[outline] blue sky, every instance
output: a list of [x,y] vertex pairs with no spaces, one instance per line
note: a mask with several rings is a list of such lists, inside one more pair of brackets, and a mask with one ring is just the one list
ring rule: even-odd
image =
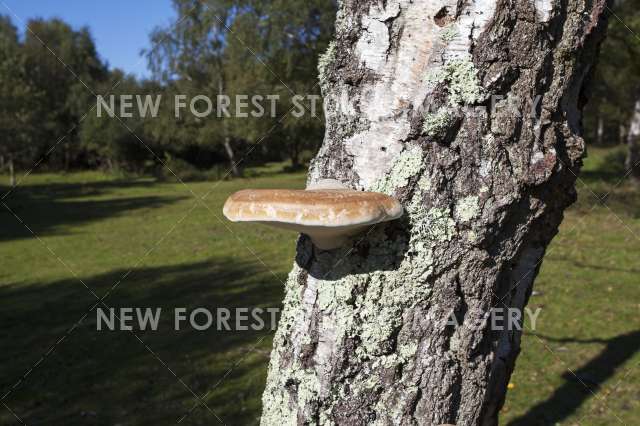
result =
[[139,51],[149,45],[148,35],[153,28],[159,25],[165,26],[176,16],[169,0],[111,0],[107,1],[85,0],[0,0],[0,14],[10,15],[15,26],[24,31],[25,22],[30,18],[38,17],[47,18],[58,17],[69,23],[76,29],[84,25],[89,26],[100,54],[111,66],[120,68],[139,76],[149,76],[146,61],[139,56]]

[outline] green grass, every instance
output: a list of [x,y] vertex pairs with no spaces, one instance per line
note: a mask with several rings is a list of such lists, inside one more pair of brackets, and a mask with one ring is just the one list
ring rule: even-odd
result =
[[[295,235],[266,227],[223,223],[220,209],[227,195],[245,187],[303,187],[304,174],[282,174],[274,164],[248,174],[251,178],[222,182],[159,183],[149,179],[117,180],[99,173],[76,173],[63,176],[46,174],[31,175],[4,202],[27,224],[38,240],[0,204],[0,398],[11,390],[3,402],[28,424],[86,425],[141,425],[174,424],[198,402],[189,389],[204,397],[209,409],[199,405],[180,424],[219,424],[216,415],[229,425],[257,423],[272,335],[267,331],[173,331],[173,307],[278,307],[282,296],[282,283],[293,262]],[[547,254],[530,307],[542,307],[535,333],[527,332],[500,423],[522,425],[551,424],[617,424],[616,416],[629,425],[640,419],[640,298],[638,253],[640,249],[640,191],[623,181],[607,198],[608,209],[580,184],[580,201],[571,208]],[[158,332],[97,331],[94,310],[71,332],[71,328],[96,302],[85,285],[101,296],[120,281],[105,302],[114,307],[163,307],[161,323]],[[617,155],[601,149],[588,159],[582,179],[600,197],[616,185],[621,172]],[[0,406],[0,424],[18,423],[8,409]],[[191,191],[200,196],[209,193],[203,205],[195,201]]]

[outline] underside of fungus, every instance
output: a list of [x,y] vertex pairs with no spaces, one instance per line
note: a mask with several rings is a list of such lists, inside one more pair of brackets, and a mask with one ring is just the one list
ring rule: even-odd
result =
[[380,193],[356,191],[348,188],[333,180],[322,180],[305,190],[274,189],[268,190],[250,189],[238,191],[230,196],[224,205],[223,212],[228,219],[235,222],[255,222],[292,230],[308,235],[316,247],[325,250],[335,249],[343,245],[351,238],[374,224],[399,218],[403,212],[402,205],[393,198]]

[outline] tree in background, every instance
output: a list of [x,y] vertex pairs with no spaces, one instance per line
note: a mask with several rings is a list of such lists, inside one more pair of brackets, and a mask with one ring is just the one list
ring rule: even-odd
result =
[[[146,53],[153,75],[173,92],[192,96],[202,94],[214,99],[220,94],[230,95],[233,100],[238,95],[280,95],[280,113],[285,113],[291,105],[287,100],[297,93],[302,95],[319,94],[315,79],[318,53],[325,49],[332,32],[335,4],[331,0],[293,1],[273,0],[269,1],[221,0],[203,2],[199,0],[173,0],[177,15],[174,25],[169,28],[158,28],[151,35],[152,48]],[[224,150],[234,170],[235,166],[234,143],[241,146],[262,141],[263,137],[271,131],[279,138],[267,151],[277,152],[284,149],[295,166],[299,162],[301,152],[316,140],[320,140],[323,127],[322,119],[288,120],[286,126],[276,132],[273,128],[278,117],[250,117],[245,118],[209,117],[205,119],[186,116],[178,122],[185,133],[195,136],[181,142],[207,145]],[[165,121],[159,121],[158,125],[165,128],[173,125]]]
[[[174,0],[177,18],[168,28],[156,28],[150,36],[152,48],[145,52],[154,77],[165,85],[167,96],[173,98],[178,95],[186,95],[188,101],[197,95],[204,95],[214,100],[216,94],[225,90],[226,86],[223,65],[225,23],[229,6],[225,3],[213,3],[208,6],[198,0]],[[173,108],[163,108],[164,113],[155,124],[159,131],[150,130],[160,138],[163,145],[173,147],[174,151],[180,147],[184,149],[191,144],[215,145],[223,142],[235,175],[239,174],[234,161],[234,155],[224,128],[215,116],[200,119],[188,113],[181,114],[177,119]]]
[[[319,143],[324,129],[320,99],[306,99],[320,94],[316,79],[317,57],[326,47],[332,31],[336,4],[331,0],[254,1],[242,0],[173,0],[177,13],[173,27],[156,29],[150,36],[152,48],[145,52],[155,80],[141,81],[111,69],[100,60],[88,28],[76,30],[59,19],[31,19],[21,39],[9,18],[2,18],[1,68],[6,70],[0,78],[4,113],[0,124],[2,135],[0,163],[27,168],[42,158],[44,166],[54,170],[68,170],[72,167],[104,167],[110,170],[149,171],[145,165],[155,155],[205,168],[225,158],[234,174],[239,176],[245,156],[235,152],[253,150],[252,162],[289,159],[295,169]],[[113,117],[96,117],[94,94],[111,95],[113,85],[124,79],[116,94],[163,96],[158,116],[152,119],[123,119],[119,122]],[[197,95],[204,95],[216,102],[218,95],[229,95],[231,117],[215,114],[202,118],[185,111],[177,119],[173,101],[175,95],[185,95],[187,104]],[[268,111],[262,116],[235,117],[236,95],[263,96],[259,103]],[[291,102],[297,93],[307,112],[298,118],[286,112],[303,112]],[[279,97],[275,114],[271,115],[269,95]],[[129,136],[123,122],[136,133]],[[312,101],[317,117],[311,117]],[[261,149],[252,149],[259,142]],[[145,147],[153,147],[153,154]]]
[[15,185],[15,170],[16,162],[21,166],[30,166],[37,154],[36,144],[40,141],[41,134],[39,118],[43,112],[42,104],[43,94],[31,84],[28,73],[27,61],[22,51],[18,36],[17,30],[8,17],[0,15],[0,168],[6,164],[10,177],[10,185]]
[[640,183],[640,90],[635,93],[637,93],[637,97],[631,118],[631,122],[627,136],[628,154],[624,165],[635,183]]
[[640,137],[640,70],[640,41],[636,34],[640,34],[640,11],[635,3],[628,1],[617,1],[614,8],[617,17],[611,20],[606,40],[604,41],[592,91],[592,99],[586,111],[586,125],[593,130],[593,141],[596,145],[623,143],[628,144],[628,152],[625,166],[637,180],[640,175],[640,150],[638,138]]
[[[279,128],[267,142],[274,145],[272,149],[277,152],[283,150],[284,157],[290,159],[294,169],[300,165],[302,152],[306,150],[312,151],[319,146],[324,129],[321,104],[316,105],[315,118],[311,114],[311,101],[307,97],[321,95],[317,77],[317,64],[319,54],[325,51],[333,33],[336,5],[331,1],[322,0],[312,1],[297,0],[293,1],[275,0],[261,3],[254,7],[245,7],[246,12],[238,16],[229,27],[232,34],[228,36],[227,61],[228,74],[233,76],[230,87],[232,93],[250,93],[278,95],[280,99],[278,117],[293,108],[292,97],[298,95],[305,97],[305,112],[299,117],[288,115]],[[267,133],[278,118],[272,120],[256,119],[248,126],[240,119],[234,120],[235,132],[248,140],[256,141]]]
[[[113,109],[109,109],[101,103],[86,117],[81,126],[80,139],[91,165],[105,168],[110,171],[116,171],[143,172],[146,161],[152,158],[148,148],[151,143],[145,131],[145,117],[141,116],[138,107],[138,96],[145,102],[145,96],[150,95],[152,100],[158,95],[157,87],[146,87],[138,82],[133,76],[127,75],[121,70],[116,69],[111,74],[109,80],[97,86],[98,93],[109,93],[103,97],[104,103]],[[126,113],[122,115],[121,110],[124,95],[131,96],[130,101],[133,107],[125,109]],[[146,112],[147,118],[152,116],[153,106],[149,103]]]
[[92,92],[109,77],[106,65],[100,60],[88,28],[83,28],[77,31],[64,22],[58,19],[45,20],[41,19],[33,19],[28,22],[22,49],[29,80],[33,90],[42,94],[39,104],[39,126],[42,132],[38,147],[41,155],[61,138],[65,138],[47,161],[55,167],[68,170],[80,152],[78,136],[79,128],[78,124],[95,100]]

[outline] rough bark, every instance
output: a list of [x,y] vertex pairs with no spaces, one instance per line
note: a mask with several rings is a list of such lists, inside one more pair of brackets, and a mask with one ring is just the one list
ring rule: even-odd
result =
[[630,175],[635,182],[640,182],[640,98],[636,102],[634,110],[627,135],[627,145],[628,149],[626,161],[626,169],[630,171]]
[[[286,284],[284,308],[275,338],[263,404],[262,424],[411,425],[494,425],[504,400],[506,387],[520,348],[520,331],[492,331],[487,323],[477,328],[491,307],[524,307],[545,249],[557,231],[564,209],[575,200],[574,182],[585,150],[581,132],[581,112],[585,87],[604,28],[604,2],[578,0],[494,1],[413,0],[343,1],[340,5],[336,26],[336,40],[319,62],[327,122],[324,142],[310,169],[309,183],[322,178],[336,178],[352,188],[392,193],[405,205],[405,218],[375,227],[351,245],[331,252],[314,249],[306,237],[299,238],[295,264]],[[446,325],[452,313],[460,326]],[[488,108],[494,95],[496,109]],[[532,105],[538,117],[530,117]]]

